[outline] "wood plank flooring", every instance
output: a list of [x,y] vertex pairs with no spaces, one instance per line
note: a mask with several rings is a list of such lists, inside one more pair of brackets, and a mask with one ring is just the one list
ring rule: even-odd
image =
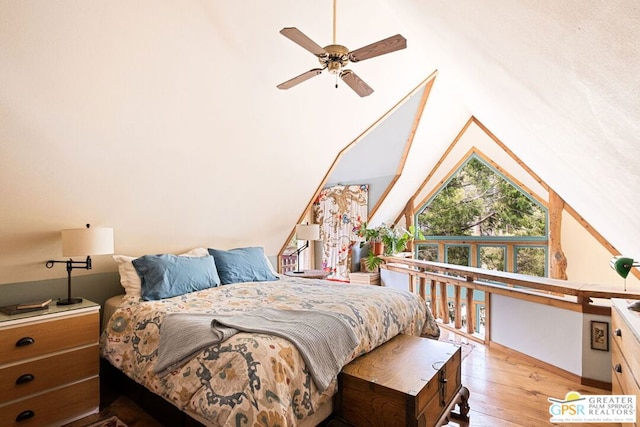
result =
[[[529,426],[534,427],[551,425],[548,397],[563,399],[568,391],[576,391],[584,395],[611,394],[608,390],[581,385],[535,365],[530,362],[500,350],[475,343],[472,352],[462,361],[462,382],[470,391],[470,424],[459,424],[452,422],[448,426],[479,426],[502,427]],[[600,426],[595,423],[588,423],[589,427]],[[616,425],[610,423],[605,425],[611,427]],[[456,335],[454,340],[462,340]],[[572,426],[581,425],[572,422]],[[443,334],[450,333],[443,330]]]

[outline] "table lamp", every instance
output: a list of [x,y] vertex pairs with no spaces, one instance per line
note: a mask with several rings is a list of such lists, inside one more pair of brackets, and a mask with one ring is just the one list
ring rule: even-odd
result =
[[306,240],[306,243],[295,251],[297,258],[297,270],[293,273],[304,273],[300,268],[300,253],[309,247],[309,240],[320,240],[320,231],[319,224],[297,224],[296,227],[296,238],[299,240]]
[[[52,268],[55,263],[65,263],[67,271],[67,298],[58,300],[57,305],[67,305],[76,304],[82,302],[82,298],[71,298],[71,271],[76,268],[83,268],[89,270],[92,268],[92,261],[90,255],[95,255],[112,254],[114,250],[113,228],[92,228],[87,223],[86,228],[72,229],[66,229],[61,231],[62,241],[62,256],[70,258],[65,261],[49,260],[46,264],[46,268]],[[81,256],[87,255],[86,260],[82,261],[74,261],[71,257]]]
[[[624,287],[624,291],[626,291],[626,279],[632,267],[640,267],[640,262],[636,261],[629,257],[618,256],[614,256],[610,261],[611,268],[615,270],[625,281]],[[640,311],[640,301],[636,301],[628,306],[629,309],[635,311]]]

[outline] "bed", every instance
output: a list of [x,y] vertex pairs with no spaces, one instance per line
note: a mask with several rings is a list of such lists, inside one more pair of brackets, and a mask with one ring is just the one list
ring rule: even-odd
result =
[[127,294],[117,302],[119,307],[105,308],[105,312],[113,312],[104,324],[101,339],[101,356],[133,380],[160,396],[204,425],[216,426],[277,425],[316,425],[332,413],[332,398],[338,390],[336,377],[326,384],[319,382],[305,362],[304,351],[284,337],[261,332],[247,332],[241,329],[228,338],[192,352],[189,357],[161,372],[157,370],[161,345],[167,343],[167,338],[162,339],[163,323],[168,331],[169,320],[186,313],[195,313],[199,316],[230,316],[236,318],[248,317],[264,308],[287,313],[300,312],[323,313],[349,326],[350,332],[356,339],[352,349],[340,363],[344,364],[382,344],[400,333],[438,337],[439,329],[424,300],[417,295],[399,290],[376,286],[346,284],[317,279],[297,278],[276,274],[260,248],[254,250],[250,261],[236,257],[219,258],[233,252],[208,250],[208,258],[201,250],[182,255],[186,257],[213,259],[219,279],[216,285],[193,285],[193,276],[189,286],[179,283],[185,274],[190,275],[193,262],[174,256],[169,258],[189,265],[187,274],[180,267],[175,275],[163,273],[163,286],[170,290],[153,299],[144,296],[150,277],[145,270],[134,269],[142,285],[124,283],[137,278],[131,274],[132,266],[139,258],[126,257],[118,259],[121,281]]

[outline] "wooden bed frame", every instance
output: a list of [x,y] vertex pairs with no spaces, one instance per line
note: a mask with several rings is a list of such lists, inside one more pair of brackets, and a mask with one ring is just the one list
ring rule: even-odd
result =
[[[146,412],[164,425],[169,425],[177,427],[206,427],[206,425],[182,411],[160,396],[152,392],[142,385],[137,383],[101,357],[100,362],[100,404],[101,410],[118,397],[123,395],[129,398]],[[318,413],[319,418],[310,419],[311,425],[324,426],[333,419],[331,408],[322,408]],[[303,425],[309,424],[306,421]]]

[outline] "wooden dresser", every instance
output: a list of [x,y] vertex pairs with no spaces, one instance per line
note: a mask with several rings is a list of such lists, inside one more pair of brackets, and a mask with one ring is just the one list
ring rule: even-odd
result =
[[15,315],[0,315],[0,427],[11,426],[34,427],[59,426],[99,411],[99,305],[85,299],[82,303],[60,307],[53,303],[45,310]]
[[[339,390],[337,402],[337,413],[342,420],[356,426],[412,426],[429,427],[447,424],[449,416],[468,421],[468,391],[461,383],[461,350],[458,346],[425,338],[406,335],[398,335],[378,348],[356,359],[344,367],[339,376]],[[459,405],[459,413],[452,413],[455,405]]]
[[[612,395],[633,395],[640,396],[640,312],[630,311],[627,307],[631,301],[620,299],[612,299],[612,311],[611,315],[612,321]],[[640,426],[638,419],[638,412],[636,412],[636,423],[624,425]]]

